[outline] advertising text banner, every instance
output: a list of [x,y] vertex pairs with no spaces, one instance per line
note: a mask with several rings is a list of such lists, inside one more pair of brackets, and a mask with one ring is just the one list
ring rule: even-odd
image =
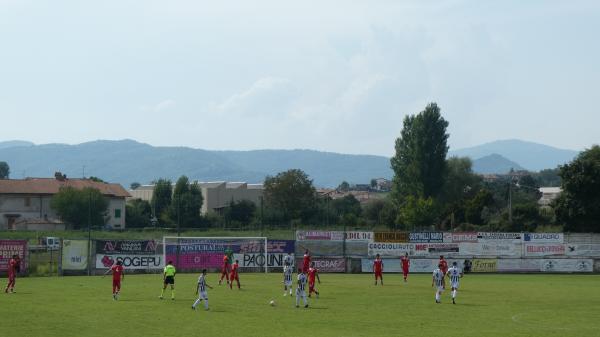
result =
[[391,243],[405,243],[409,242],[409,233],[407,232],[374,232],[374,241],[376,242]]
[[80,271],[88,269],[88,240],[68,240],[63,240],[62,255],[62,269],[65,270]]
[[128,255],[135,254],[148,255],[157,253],[158,244],[153,240],[96,240],[96,254],[124,254]]
[[8,264],[13,255],[18,255],[21,260],[20,270],[23,272],[27,270],[28,264],[28,244],[27,240],[0,240],[0,272],[6,272],[8,268]]
[[411,232],[409,235],[409,241],[412,243],[442,243],[444,239],[444,236],[443,232]]
[[125,269],[144,270],[161,269],[165,266],[162,255],[158,254],[151,255],[129,254],[126,255],[122,254],[112,254],[108,255],[102,254],[96,254],[96,262],[95,264],[97,269],[108,269],[118,261],[120,261]]
[[563,233],[523,233],[523,241],[533,243],[564,243],[564,237]]

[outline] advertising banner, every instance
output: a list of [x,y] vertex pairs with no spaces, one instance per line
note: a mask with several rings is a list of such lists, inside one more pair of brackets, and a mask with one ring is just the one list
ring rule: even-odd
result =
[[166,262],[173,261],[174,265],[179,268],[184,269],[217,268],[222,267],[223,255],[226,249],[230,249],[235,253],[240,251],[239,244],[235,245],[225,241],[206,239],[179,239],[179,247],[175,244],[164,247],[166,255]]
[[20,272],[22,273],[27,271],[28,263],[28,245],[27,240],[0,240],[0,273],[6,273],[8,269],[8,264],[13,255],[17,255],[21,258]]
[[517,257],[521,257],[521,243],[517,244],[510,242],[505,242],[501,241],[497,242],[490,241],[482,243],[460,243],[460,256],[496,256]]
[[593,272],[593,259],[542,259],[541,262],[541,271],[544,272]]
[[[313,257],[311,261],[315,263],[315,267],[322,273],[326,273],[345,272],[346,270],[346,262],[344,258],[339,258],[317,257]],[[298,259],[295,264],[299,266],[302,264],[302,259]]]
[[88,240],[63,240],[62,255],[62,270],[72,270],[77,271],[86,270],[88,266]]
[[476,232],[445,232],[444,235],[444,243],[460,243],[467,242],[474,243],[478,242],[478,233]]
[[563,243],[564,239],[563,233],[523,233],[523,242],[540,243]]
[[540,272],[540,259],[497,259],[497,271],[501,273],[506,272]]
[[296,240],[299,241],[343,241],[344,237],[344,232],[338,231],[307,231],[298,230],[296,233]]
[[514,243],[519,243],[522,239],[522,233],[508,233],[486,232],[478,232],[477,236],[478,238],[478,242],[495,241],[493,242],[502,241],[510,241]]
[[[436,269],[439,262],[439,259],[411,259],[410,264],[409,273],[432,273],[434,269]],[[384,273],[400,273],[402,272],[400,259],[383,259],[384,269]],[[364,273],[373,273],[373,259],[361,259],[361,271]],[[452,265],[453,262],[457,262],[458,266],[462,269],[462,261],[451,259],[447,260],[449,265]]]
[[378,253],[381,256],[393,256],[397,257],[404,256],[407,252],[411,256],[416,255],[415,244],[407,243],[385,243],[376,242],[368,244],[368,256],[376,256]]
[[132,254],[112,254],[108,255],[104,254],[96,254],[96,263],[95,265],[97,269],[108,269],[118,261],[121,261],[124,268],[127,269],[147,270],[154,269],[162,269],[165,265],[161,254],[148,255]]
[[405,243],[409,242],[409,233],[407,232],[375,232],[374,235],[374,242],[396,243]]
[[266,262],[268,267],[284,267],[284,259],[287,253],[291,253],[292,258],[294,257],[295,245],[295,240],[267,240],[267,247],[268,252],[266,260],[260,245],[251,245],[241,246],[239,253],[234,253],[234,258],[240,262],[240,268],[249,267],[264,267]]
[[478,273],[497,272],[497,263],[498,263],[496,259],[473,259],[472,262],[472,267],[471,272]]
[[345,231],[345,239],[347,242],[351,242],[355,241],[360,242],[373,242],[374,237],[374,233],[372,232],[351,231],[347,231],[346,233]]
[[123,254],[127,255],[138,254],[145,255],[157,253],[162,253],[157,251],[158,247],[157,243],[153,240],[96,240],[96,254]]
[[442,243],[444,239],[444,237],[443,232],[411,232],[409,235],[409,242],[414,243]]
[[524,249],[524,256],[544,256],[561,255],[565,255],[566,252],[565,245],[561,244],[525,244]]
[[565,251],[567,256],[579,256],[596,257],[600,257],[600,244],[565,244]]

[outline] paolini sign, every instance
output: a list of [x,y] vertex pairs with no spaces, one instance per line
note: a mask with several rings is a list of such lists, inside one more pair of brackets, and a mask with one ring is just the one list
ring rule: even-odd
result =
[[284,259],[287,254],[290,253],[293,259],[295,248],[295,240],[267,240],[267,258],[265,259],[264,253],[259,245],[241,245],[239,253],[234,254],[234,258],[240,262],[240,267],[263,267],[266,262],[268,267],[283,267],[284,263]]

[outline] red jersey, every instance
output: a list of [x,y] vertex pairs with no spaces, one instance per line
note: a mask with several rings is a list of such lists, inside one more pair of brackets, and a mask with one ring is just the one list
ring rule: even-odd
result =
[[446,260],[442,259],[440,259],[439,264],[441,264],[440,270],[441,270],[445,275],[448,269],[448,265]]
[[17,272],[16,271],[18,263],[17,262],[14,258],[12,258],[9,260],[8,267],[8,275],[9,277],[13,277],[15,276]]
[[314,283],[316,274],[317,274],[318,270],[315,268],[309,268],[308,271],[308,278],[310,283]]
[[232,266],[231,271],[232,278],[233,277],[237,276],[238,272],[238,267],[239,267],[238,263],[234,263]]
[[113,281],[120,281],[123,273],[124,268],[120,265],[113,265],[111,268],[113,277]]
[[229,264],[229,257],[226,255],[224,255],[223,260],[223,267],[226,268]]
[[373,263],[373,267],[375,272],[377,273],[381,273],[383,269],[383,261],[380,259],[375,259]]
[[401,260],[402,264],[402,268],[406,270],[408,270],[410,265],[410,259],[407,257],[402,257]]
[[310,259],[310,255],[306,254],[304,254],[303,261],[303,266],[306,271],[309,267],[311,258]]

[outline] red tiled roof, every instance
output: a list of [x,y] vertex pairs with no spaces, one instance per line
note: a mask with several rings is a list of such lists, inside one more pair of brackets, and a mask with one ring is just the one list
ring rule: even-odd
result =
[[87,187],[91,187],[99,190],[104,196],[125,197],[130,197],[129,193],[119,184],[98,182],[87,179],[70,179],[58,180],[54,178],[27,178],[22,180],[10,179],[0,180],[0,194],[41,194],[52,195],[57,193],[61,187],[72,187],[78,189],[82,189]]

